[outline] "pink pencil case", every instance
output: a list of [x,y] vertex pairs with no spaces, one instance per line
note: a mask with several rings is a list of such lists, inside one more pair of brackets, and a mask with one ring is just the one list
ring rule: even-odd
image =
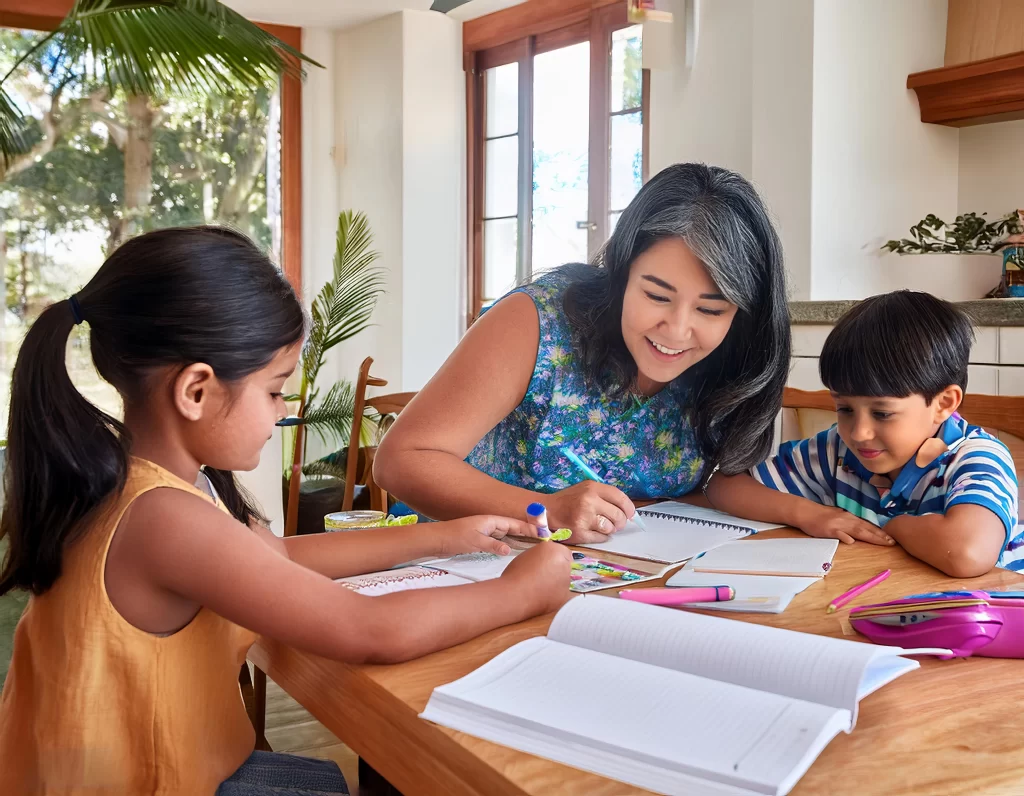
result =
[[935,647],[953,650],[953,657],[981,656],[986,657],[1024,658],[1024,592],[959,591],[916,595],[885,603],[857,607],[851,610],[850,621],[854,629],[876,643],[910,648]]

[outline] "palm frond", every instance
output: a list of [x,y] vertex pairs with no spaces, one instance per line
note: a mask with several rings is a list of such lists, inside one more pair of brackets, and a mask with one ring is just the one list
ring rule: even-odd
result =
[[320,459],[309,463],[303,466],[302,470],[302,474],[307,477],[316,477],[329,476],[345,480],[347,465],[343,462],[335,462],[324,459]]
[[351,431],[354,409],[354,389],[348,381],[341,381],[334,384],[322,399],[311,405],[305,412],[302,425],[316,433],[325,445],[339,444],[347,441]]
[[228,91],[241,87],[255,89],[271,84],[282,72],[298,69],[300,61],[312,61],[217,0],[78,0],[57,31],[73,39],[80,39],[97,59],[111,88],[120,88],[131,94],[163,95],[188,89],[197,92]]
[[3,171],[10,167],[16,157],[31,151],[32,145],[31,131],[33,126],[32,121],[24,116],[5,89],[0,86],[0,161]]
[[339,215],[332,280],[324,286],[313,302],[312,311],[313,322],[303,357],[304,376],[309,384],[314,383],[327,351],[364,330],[368,327],[379,296],[384,292],[385,275],[383,270],[374,266],[379,254],[371,249],[372,237],[366,216],[362,213],[346,211]]
[[[71,11],[51,37],[44,38],[24,58],[56,36],[70,52],[81,53],[114,92],[120,88],[129,94],[159,96],[252,90],[274,84],[282,72],[301,73],[301,63],[320,65],[216,0],[77,0]],[[20,132],[25,126],[24,116],[6,93],[0,96],[0,159],[7,160],[28,150]]]

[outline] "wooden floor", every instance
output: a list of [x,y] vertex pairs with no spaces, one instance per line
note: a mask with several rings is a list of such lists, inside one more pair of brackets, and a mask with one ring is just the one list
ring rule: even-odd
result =
[[266,737],[272,749],[277,752],[285,752],[302,756],[334,760],[340,767],[349,785],[350,791],[355,795],[357,784],[357,756],[347,747],[272,681],[268,679],[267,694]]

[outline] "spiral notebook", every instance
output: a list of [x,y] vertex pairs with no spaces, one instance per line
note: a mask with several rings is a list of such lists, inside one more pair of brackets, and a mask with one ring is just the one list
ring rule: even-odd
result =
[[780,525],[746,520],[715,510],[672,501],[667,501],[637,510],[647,529],[642,529],[633,524],[611,536],[608,541],[584,546],[606,552],[668,564],[679,563],[720,545],[743,538],[757,532],[784,527]]

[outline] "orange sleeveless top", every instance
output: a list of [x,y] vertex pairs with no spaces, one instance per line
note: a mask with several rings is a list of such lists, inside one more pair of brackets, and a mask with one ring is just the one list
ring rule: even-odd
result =
[[128,507],[138,496],[157,488],[172,488],[211,498],[151,462],[134,459],[122,494],[99,512],[87,532],[65,552],[62,575],[45,595],[32,596],[16,630],[12,662],[0,699],[0,791],[11,796],[107,796],[133,794],[208,796],[247,759],[254,747],[254,733],[240,695],[237,674],[256,635],[204,608],[181,630],[165,638],[142,631],[124,620],[109,600],[104,583],[105,562],[112,537]]

